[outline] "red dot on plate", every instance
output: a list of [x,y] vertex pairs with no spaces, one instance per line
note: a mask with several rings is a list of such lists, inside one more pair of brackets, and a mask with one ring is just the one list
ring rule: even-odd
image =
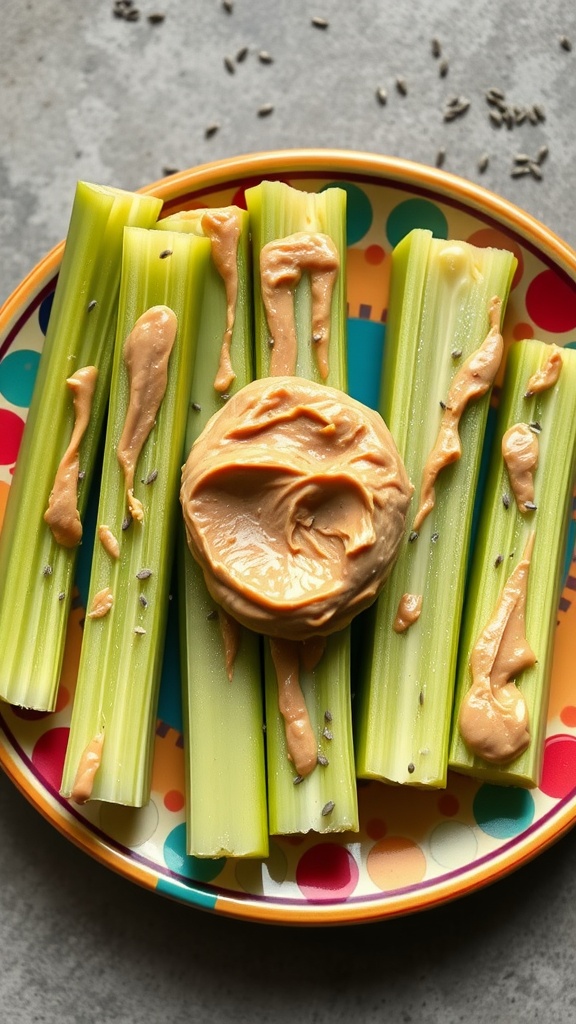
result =
[[576,727],[576,706],[571,705],[567,705],[560,711],[560,718],[563,724],[568,727]]
[[69,731],[68,727],[58,727],[47,731],[37,740],[32,753],[32,763],[46,785],[58,791],[60,789]]
[[379,265],[385,260],[385,250],[380,245],[374,244],[366,248],[364,255],[366,262],[372,265]]
[[519,322],[513,326],[512,335],[516,341],[530,339],[534,337],[534,330],[531,324],[524,322]]
[[385,820],[378,818],[373,818],[366,822],[365,830],[368,836],[373,839],[376,840],[383,838],[387,832],[387,826]]
[[351,895],[358,883],[359,871],[356,862],[347,849],[331,843],[321,843],[305,851],[300,859],[296,869],[296,881],[303,895],[310,901],[331,901],[335,899],[343,899]]
[[438,807],[441,814],[450,817],[456,815],[459,809],[459,800],[452,794],[448,793],[444,793],[439,796],[438,803]]
[[531,281],[526,294],[526,307],[531,318],[538,327],[552,333],[562,333],[573,330],[576,326],[576,288],[574,284],[568,282],[553,270],[549,269],[539,274]]
[[546,795],[558,799],[566,797],[576,786],[576,737],[564,735],[559,735],[548,738],[545,745],[543,769],[540,788]]
[[185,802],[184,794],[180,791],[176,790],[169,790],[164,797],[164,804],[167,810],[174,812],[181,810]]
[[0,464],[5,465],[10,465],[16,462],[19,449],[24,428],[24,421],[18,416],[10,410],[0,409]]

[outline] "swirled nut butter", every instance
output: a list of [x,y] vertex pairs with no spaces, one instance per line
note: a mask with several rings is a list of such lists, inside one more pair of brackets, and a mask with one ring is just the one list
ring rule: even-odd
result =
[[397,556],[413,488],[389,431],[379,415],[336,389],[293,376],[264,378],[244,387],[212,418],[192,448],[182,474],[181,499],[189,547],[202,568],[208,590],[214,599],[241,624],[267,635],[296,640],[329,634],[346,626],[352,618],[375,600]]

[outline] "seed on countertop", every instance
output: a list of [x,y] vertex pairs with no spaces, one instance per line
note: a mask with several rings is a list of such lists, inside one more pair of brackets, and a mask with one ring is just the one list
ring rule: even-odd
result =
[[311,24],[315,27],[321,29],[327,29],[329,26],[329,22],[325,18],[316,16],[311,19]]
[[153,574],[153,570],[146,568],[141,568],[136,574],[136,578],[139,580],[144,580],[150,578]]
[[543,123],[546,119],[544,108],[539,104],[533,104],[532,110],[536,116],[537,120]]
[[322,766],[325,767],[329,765],[329,760],[324,754],[320,753],[317,757],[317,763]]
[[565,34],[559,37],[559,41],[561,48],[567,52],[570,52],[572,49],[572,43],[570,39]]
[[521,153],[517,153],[514,157],[514,162],[519,165],[526,165],[531,161],[531,157],[527,154]]
[[511,130],[515,123],[513,114],[511,110],[508,108],[502,112],[502,119],[508,129]]
[[208,139],[214,136],[218,132],[220,128],[220,124],[214,123],[206,127],[204,134],[205,138]]
[[449,61],[445,59],[440,62],[439,67],[439,76],[444,79],[447,75],[449,70]]
[[495,127],[501,127],[502,123],[502,115],[499,111],[495,110],[490,110],[489,114],[489,118],[492,123]]
[[502,496],[502,502],[505,509],[508,510],[510,506],[510,500],[511,502],[510,496],[506,493],[505,492]]
[[235,74],[235,66],[233,60],[229,56],[225,56],[223,61],[225,68],[229,74]]
[[173,251],[170,249],[166,249],[161,252],[160,251],[159,258],[161,259],[165,259],[173,254]]
[[179,173],[179,168],[174,167],[167,165],[162,168],[163,176],[170,176]]
[[497,567],[503,562],[503,556],[502,554],[498,554],[494,562],[494,566]]
[[125,531],[131,526],[132,522],[132,517],[130,516],[126,516],[123,520],[121,526],[121,531]]
[[519,178],[530,174],[530,166],[519,166],[514,168],[511,172],[511,178]]
[[265,117],[270,115],[274,110],[274,106],[268,103],[263,105],[258,109],[257,113],[259,117]]
[[46,577],[52,575],[53,570],[51,565],[48,564],[43,567],[42,574]]
[[332,722],[333,718],[331,711],[327,709],[324,713],[324,720],[328,722]]
[[98,301],[94,299],[89,302],[87,309],[89,312],[93,310],[96,306]]
[[540,181],[544,178],[541,170],[539,166],[535,161],[531,161],[528,167],[529,172],[535,179]]
[[408,91],[407,83],[405,79],[401,76],[397,76],[395,82],[398,93],[402,96],[406,96]]
[[431,51],[433,58],[438,59],[441,55],[441,45],[439,40],[435,36],[431,42]]
[[141,636],[146,634],[146,630],[142,627],[140,626],[136,626],[133,631],[135,634]]
[[533,107],[527,110],[527,117],[531,124],[534,125],[538,124],[539,118],[536,112]]
[[496,87],[492,87],[487,90],[486,95],[487,102],[492,103],[497,102],[503,102],[505,99],[505,93],[500,89]]
[[147,17],[148,22],[153,25],[161,24],[165,19],[166,15],[162,12],[151,12]]
[[435,163],[437,168],[441,168],[444,164],[446,155],[446,149],[442,147],[438,151],[436,155],[436,159]]
[[232,0],[222,0],[222,7],[224,11],[228,14],[232,14],[234,6]]
[[263,50],[259,52],[258,57],[259,61],[263,64],[273,64],[273,58],[269,52]]
[[541,164],[547,158],[549,151],[548,146],[544,144],[538,150],[536,156],[536,163]]
[[514,121],[515,125],[519,126],[523,124],[527,117],[527,112],[524,108],[518,111],[515,111],[514,116]]
[[488,167],[489,163],[489,158],[487,154],[482,154],[478,162],[478,169],[479,173],[484,173]]
[[330,800],[323,807],[321,812],[322,816],[327,816],[331,814],[335,807],[335,801]]
[[247,46],[243,46],[236,54],[236,59],[237,63],[241,63],[245,61],[245,60],[248,55],[249,50]]
[[449,101],[444,112],[444,121],[451,121],[467,112],[470,106],[470,101],[464,97],[455,97]]
[[387,101],[387,91],[384,87],[379,87],[376,91],[376,97],[378,101],[382,106],[386,105]]

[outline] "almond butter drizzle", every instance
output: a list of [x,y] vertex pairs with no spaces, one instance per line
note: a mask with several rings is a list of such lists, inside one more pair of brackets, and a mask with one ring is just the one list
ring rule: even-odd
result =
[[503,459],[507,470],[510,483],[519,511],[524,514],[531,509],[530,505],[534,506],[534,473],[538,465],[539,449],[539,443],[537,435],[524,423],[517,423],[509,428],[503,436],[501,446]]
[[77,508],[77,494],[79,470],[79,448],[90,419],[93,398],[99,370],[93,366],[87,366],[76,371],[66,382],[73,395],[75,420],[70,442],[59,464],[44,519],[50,528],[56,542],[65,547],[70,548],[77,546],[82,538],[82,525]]
[[312,728],[306,704],[299,681],[300,656],[300,645],[295,641],[276,638],[270,638],[271,653],[277,676],[279,710],[284,720],[286,741],[289,760],[293,763],[298,776],[305,777],[311,773],[317,764],[318,744]]
[[422,595],[404,593],[400,600],[393,626],[394,631],[398,633],[404,632],[419,619],[422,609],[422,604],[423,600]]
[[88,618],[102,618],[106,616],[111,609],[113,604],[113,595],[110,587],[106,587],[95,594],[90,612],[87,615]]
[[104,733],[100,731],[88,745],[81,756],[71,793],[71,799],[77,803],[82,804],[86,802],[91,798],[96,774],[100,766],[104,742]]
[[142,521],[144,514],[142,503],[134,496],[134,478],[137,461],[153,426],[167,387],[168,363],[177,332],[177,317],[167,306],[153,306],[140,316],[126,340],[123,355],[129,378],[129,402],[122,433],[117,450],[117,458],[124,472],[129,510],[134,520]]
[[98,528],[98,537],[102,545],[111,558],[118,559],[120,555],[120,544],[108,525],[100,525]]
[[232,367],[230,350],[235,320],[238,291],[238,245],[241,232],[241,224],[237,214],[233,209],[207,210],[202,217],[201,224],[204,234],[210,239],[214,264],[225,285],[227,307],[226,324],[221,346],[219,367],[214,382],[214,389],[220,393],[225,393],[232,384],[236,376]]
[[507,763],[521,754],[531,742],[527,706],[514,681],[520,673],[535,664],[537,659],[525,636],[525,611],[530,563],[536,534],[531,531],[521,560],[510,576],[499,598],[492,617],[482,632],[470,656],[472,684],[464,698],[459,713],[459,728],[464,741],[473,753],[491,763]]
[[528,398],[547,389],[554,386],[558,379],[562,368],[562,356],[560,348],[553,344],[550,352],[544,365],[529,378],[526,388],[525,397]]
[[438,475],[444,467],[460,459],[462,451],[459,429],[459,422],[469,402],[478,399],[487,393],[494,380],[502,359],[503,351],[503,339],[500,332],[501,300],[494,296],[489,305],[489,316],[490,330],[479,348],[468,357],[453,379],[445,404],[437,439],[424,467],[421,486],[420,503],[413,525],[413,531],[418,532],[423,522],[435,505],[435,485]]
[[262,296],[271,337],[270,376],[296,374],[298,345],[294,309],[294,291],[304,271],[310,275],[312,301],[312,313],[311,336],[319,372],[324,381],[328,376],[328,354],[330,330],[330,313],[333,289],[339,269],[339,256],[335,244],[329,236],[319,233],[298,232],[279,240],[270,242],[261,249],[260,263]]

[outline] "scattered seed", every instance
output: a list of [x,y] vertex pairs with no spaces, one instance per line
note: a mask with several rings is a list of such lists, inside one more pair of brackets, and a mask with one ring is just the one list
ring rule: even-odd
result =
[[315,27],[321,29],[327,29],[329,26],[329,22],[325,18],[316,16],[311,19],[311,24]]
[[433,38],[431,42],[431,51],[433,58],[438,59],[441,55],[441,46],[440,42],[437,38]]
[[526,165],[531,161],[531,157],[527,154],[523,153],[517,153],[514,157],[514,162],[519,165]]
[[572,43],[570,39],[565,34],[559,37],[559,41],[561,48],[567,52],[570,52],[572,49]]
[[136,578],[140,580],[144,580],[150,578],[153,574],[153,570],[146,568],[141,568],[136,574]]
[[379,87],[376,91],[376,97],[378,101],[382,106],[386,105],[387,101],[387,91],[384,87]]
[[318,344],[322,341],[323,337],[323,334],[319,332],[312,334],[312,339],[311,339],[314,344]]
[[235,74],[235,66],[233,60],[229,56],[225,56],[223,61],[226,71],[230,74]]
[[537,510],[537,506],[534,502],[530,501],[526,501],[525,503],[524,501],[524,508],[529,511],[533,511]]
[[547,145],[542,145],[538,150],[536,156],[536,161],[539,165],[548,157],[549,150]]
[[510,497],[507,492],[502,495],[502,502],[505,509],[508,510],[510,506],[511,501]]
[[451,353],[451,358],[455,360],[461,358],[462,354],[462,349],[453,349]]
[[218,617],[218,613],[216,609],[212,609],[207,615],[207,619],[208,621],[212,621],[216,619]]
[[60,602],[64,600],[66,595],[64,591],[61,591],[58,596],[58,599]]
[[228,14],[232,14],[234,6],[232,0],[222,0],[222,7],[224,11]]
[[424,703],[425,698],[424,696],[424,692],[422,689],[419,694],[419,703],[421,707]]
[[535,433],[541,433],[542,429],[540,422],[536,421],[534,421],[529,424],[529,428]]
[[161,24],[165,19],[166,15],[162,12],[151,12],[147,17],[148,22],[153,25]]
[[519,178],[530,174],[530,166],[519,166],[512,169],[511,174],[511,178]]
[[402,77],[398,76],[395,83],[396,84],[396,88],[398,92],[401,96],[406,96],[408,91],[406,80]]
[[444,121],[448,122],[452,121],[466,113],[470,106],[470,101],[463,96],[450,100],[445,109],[443,117]]
[[268,340],[268,346],[269,348],[273,348],[275,343],[273,337],[269,337]]
[[248,55],[249,50],[247,46],[243,46],[236,54],[236,61],[239,63],[243,63]]
[[268,103],[263,105],[258,109],[257,113],[259,117],[265,117],[270,115],[274,110],[274,106]]
[[445,59],[440,62],[439,67],[439,76],[444,79],[447,75],[449,70],[449,61]]
[[324,720],[328,722],[332,722],[333,718],[331,711],[327,709],[324,713]]
[[43,568],[42,573],[45,577],[52,575],[53,570],[51,565],[46,564]]
[[137,635],[141,636],[146,634],[146,630],[142,627],[138,626],[134,628],[133,632]]
[[298,775],[294,777],[293,782],[294,785],[298,785],[302,782],[304,777],[300,775]]
[[199,412],[201,411],[201,406],[198,402],[193,402],[192,401],[191,406],[194,411]]
[[486,93],[486,98],[488,103],[501,102],[505,101],[505,96],[504,92],[500,89],[496,87],[490,87]]
[[410,762],[408,765],[407,769],[410,774],[411,774],[415,771],[415,767],[414,763]]
[[546,120],[544,108],[539,104],[534,104],[532,109],[538,120],[538,121],[543,122]]
[[509,558],[510,556],[510,559],[514,558],[515,554],[515,551],[511,552]]
[[321,812],[322,816],[327,816],[331,814],[335,807],[335,801],[330,800],[323,807]]
[[494,566],[497,567],[503,562],[503,556],[502,554],[498,554],[494,562]]
[[527,111],[527,116],[530,123],[534,125],[538,124],[539,120],[538,116],[536,112],[533,107]]
[[126,516],[123,520],[121,525],[121,529],[122,531],[126,531],[130,526],[132,522],[132,517],[130,516]]
[[409,542],[412,543],[417,539],[419,535],[417,531],[411,531],[408,538]]
[[143,484],[148,485],[152,483],[157,479],[158,475],[158,469],[153,469],[148,476],[141,481]]
[[139,9],[135,8],[130,8],[124,16],[126,21],[135,21],[139,20],[140,14]]
[[139,597],[139,601],[141,605],[143,608],[147,608],[149,603],[145,595],[140,593]]
[[333,738],[333,733],[326,726],[323,730],[322,735],[327,741],[331,741]]
[[325,767],[329,765],[329,759],[323,754],[318,754],[317,761],[318,764]]
[[502,123],[502,115],[499,111],[495,110],[490,110],[489,114],[489,118],[492,123],[495,127],[501,127]]
[[162,168],[163,176],[170,176],[179,173],[179,169],[168,165]]
[[528,167],[530,174],[537,180],[541,181],[543,178],[543,174],[539,166],[535,161],[531,161]]
[[80,482],[84,480],[85,476],[85,471],[81,470],[78,474],[78,479]]
[[230,398],[231,397],[229,393],[224,393],[220,395],[222,402],[227,402]]
[[165,249],[159,254],[159,258],[161,259],[165,259],[173,254],[173,251],[170,249]]
[[435,163],[437,168],[441,168],[444,164],[446,155],[446,151],[443,147],[438,150],[436,155],[436,159]]
[[214,123],[206,127],[204,134],[205,139],[211,138],[218,132],[220,128],[220,124]]
[[431,536],[431,542],[435,544],[438,540],[439,538],[439,534],[438,532],[434,532]]
[[514,116],[514,120],[515,124],[519,126],[523,124],[527,117],[527,110],[520,110],[519,112],[515,112]]
[[269,65],[273,63],[273,58],[269,52],[263,50],[259,52],[258,57],[259,61],[263,64]]
[[442,410],[445,411],[447,407],[446,404],[443,400],[440,400],[439,404]]
[[91,311],[96,307],[98,301],[94,299],[89,302],[87,309],[89,313]]

